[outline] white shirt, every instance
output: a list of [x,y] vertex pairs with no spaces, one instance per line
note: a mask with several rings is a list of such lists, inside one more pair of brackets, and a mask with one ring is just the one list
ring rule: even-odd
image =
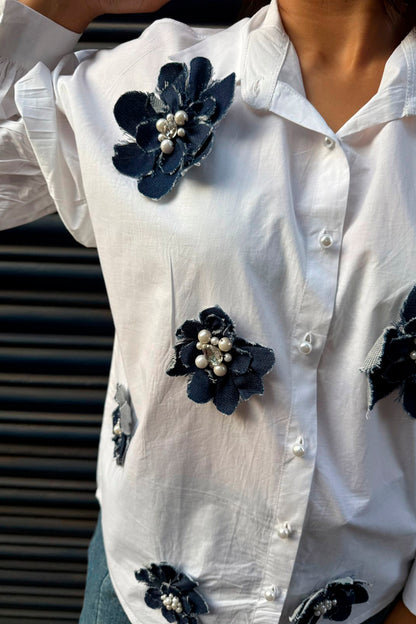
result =
[[[145,585],[136,581],[134,571],[162,560],[198,580],[200,592],[210,605],[210,615],[200,615],[201,624],[283,624],[302,599],[335,578],[349,576],[368,581],[369,602],[354,606],[348,622],[358,624],[388,604],[404,586],[405,605],[416,614],[416,578],[413,565],[416,549],[416,424],[392,393],[367,411],[367,378],[360,370],[370,349],[384,328],[397,320],[401,306],[415,281],[416,231],[416,38],[412,31],[388,59],[378,93],[335,134],[305,97],[297,55],[283,28],[275,1],[254,16],[222,31],[194,29],[169,19],[155,23],[139,38],[110,51],[69,53],[51,74],[58,58],[71,50],[77,36],[12,0],[7,0],[0,29],[1,80],[0,225],[7,229],[56,210],[77,241],[98,248],[116,328],[116,336],[99,452],[98,489],[109,570],[119,600],[133,624],[165,622],[162,614],[144,604]],[[217,129],[213,153],[184,176],[174,191],[157,203],[139,194],[135,180],[119,173],[112,164],[113,146],[124,138],[112,112],[118,97],[131,90],[154,92],[161,66],[172,60],[188,63],[198,55],[210,58],[217,79],[236,72],[237,86],[233,105]],[[277,364],[264,379],[265,393],[240,404],[232,416],[221,414],[212,403],[197,404],[186,397],[187,378],[166,376],[178,327],[215,303],[231,316],[241,337],[274,349]],[[134,408],[134,430],[123,467],[114,460],[113,419],[117,383],[128,388]],[[304,445],[304,457],[294,454],[295,444]],[[12,85],[19,78],[14,102]],[[289,536],[280,536],[287,525]]]

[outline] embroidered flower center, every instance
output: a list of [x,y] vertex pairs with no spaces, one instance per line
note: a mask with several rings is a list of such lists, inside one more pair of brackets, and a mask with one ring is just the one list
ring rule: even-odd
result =
[[157,119],[156,128],[159,133],[158,138],[161,145],[161,150],[164,154],[169,155],[174,151],[175,145],[174,140],[177,137],[184,138],[186,135],[185,125],[188,120],[188,115],[185,111],[181,110],[174,115],[170,113],[164,118]]
[[216,376],[221,377],[226,375],[228,370],[226,365],[224,362],[228,363],[232,361],[232,356],[229,352],[232,348],[232,343],[230,339],[224,336],[220,337],[216,336],[212,336],[211,332],[207,330],[201,330],[198,335],[198,341],[196,345],[197,349],[202,351],[203,355],[199,355],[195,360],[195,364],[199,369],[211,368]]
[[316,605],[314,611],[314,615],[317,617],[323,616],[337,606],[337,599],[331,600],[328,599],[321,602]]
[[163,604],[168,611],[173,611],[179,614],[183,612],[183,606],[179,598],[170,593],[169,595],[163,594],[161,597]]

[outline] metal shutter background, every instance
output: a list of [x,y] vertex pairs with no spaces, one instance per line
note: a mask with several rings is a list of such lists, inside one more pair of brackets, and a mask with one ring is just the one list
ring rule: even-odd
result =
[[[79,246],[66,231],[57,216],[53,215],[28,225],[0,233],[0,624],[76,624],[81,610],[89,540],[95,525],[98,509],[95,497],[95,468],[101,418],[112,348],[113,326],[96,252]],[[236,20],[239,6],[238,0],[202,2],[178,1],[157,13],[199,25],[221,26]],[[104,16],[92,24],[81,40],[80,47],[109,47],[138,35],[150,20],[148,16]]]

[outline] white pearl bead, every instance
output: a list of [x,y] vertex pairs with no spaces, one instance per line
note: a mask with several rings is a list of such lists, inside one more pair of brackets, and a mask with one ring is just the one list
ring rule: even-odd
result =
[[264,592],[264,596],[267,601],[274,601],[276,596],[276,594],[274,590],[273,589],[269,589]]
[[312,349],[310,342],[304,341],[300,344],[299,350],[300,348],[301,353],[308,355],[311,353]]
[[161,150],[164,154],[168,155],[172,153],[174,150],[174,142],[169,139],[164,139],[161,143]]
[[184,128],[180,127],[177,132],[177,134],[180,138],[184,138],[186,136],[186,132]]
[[286,525],[281,526],[278,528],[278,532],[279,538],[283,539],[287,539],[290,535],[291,532],[290,529],[289,525],[285,524]]
[[196,366],[200,369],[204,369],[208,366],[208,362],[207,358],[203,355],[200,355],[196,357],[195,362]]
[[416,360],[416,351],[412,351],[410,354],[410,358],[413,360]]
[[337,601],[338,600],[334,599],[332,601],[332,607],[336,607],[337,605]]
[[178,606],[175,610],[177,614],[178,613],[179,614],[183,612],[183,610],[182,606]]
[[172,605],[177,606],[179,602],[179,599],[176,597],[175,596],[172,600]]
[[228,363],[232,361],[232,359],[233,359],[231,354],[230,353],[226,353],[224,356],[224,361]]
[[113,429],[113,431],[114,435],[119,436],[122,434],[122,430],[120,424],[120,422],[117,422]]
[[156,123],[156,127],[158,131],[158,132],[163,133],[166,131],[166,120],[162,118],[160,118]]
[[224,337],[222,338],[221,338],[218,345],[220,350],[224,352],[227,352],[231,350],[232,348],[232,343],[230,339],[225,337]]
[[214,337],[216,336],[212,337],[210,341],[212,345],[217,346],[219,342],[219,341],[218,337]]
[[161,134],[158,135],[158,141],[161,143],[165,140],[167,139],[166,135],[161,133]]
[[330,248],[333,244],[333,238],[328,234],[324,234],[320,239],[320,244],[322,248]]
[[298,443],[297,443],[293,445],[292,450],[293,454],[297,457],[301,458],[304,457],[305,453],[305,449],[303,445]]
[[209,343],[212,336],[211,332],[209,330],[203,329],[198,334],[198,340],[203,344],[207,344]]
[[186,112],[182,110],[178,111],[177,111],[174,117],[174,119],[177,125],[179,126],[183,126],[188,120],[188,116]]
[[161,597],[161,600],[164,601],[167,597],[166,593],[165,595],[164,593]]
[[215,366],[214,365],[213,371],[216,376],[221,377],[225,376],[227,373],[227,368],[224,364],[220,364]]
[[175,119],[173,114],[171,113],[169,113],[166,117],[166,121],[172,123]]
[[326,600],[325,602],[325,606],[327,609],[327,610],[331,609],[333,605],[332,606],[332,601],[330,600]]
[[197,342],[196,344],[196,348],[199,350],[202,350],[202,344],[201,342]]

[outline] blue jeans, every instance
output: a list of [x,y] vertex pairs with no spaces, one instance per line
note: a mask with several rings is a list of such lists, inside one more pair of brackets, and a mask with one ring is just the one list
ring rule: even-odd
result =
[[[88,560],[88,570],[86,588],[83,607],[79,622],[79,624],[130,624],[129,620],[123,610],[119,602],[112,585],[108,571],[104,549],[101,522],[99,517],[95,532],[89,547]],[[376,615],[362,623],[364,624],[382,624],[394,605],[390,605]]]

